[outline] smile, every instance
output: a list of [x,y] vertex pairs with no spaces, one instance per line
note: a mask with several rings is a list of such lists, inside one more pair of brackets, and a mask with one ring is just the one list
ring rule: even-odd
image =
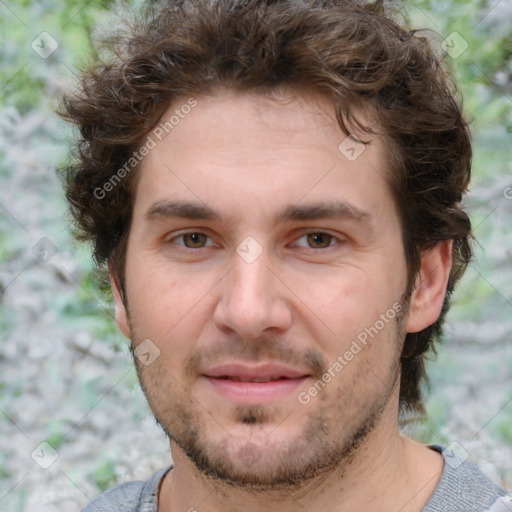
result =
[[259,404],[268,403],[294,395],[310,376],[303,371],[275,364],[266,364],[255,367],[234,363],[220,366],[207,370],[201,377],[206,381],[215,394],[235,403],[252,404]]

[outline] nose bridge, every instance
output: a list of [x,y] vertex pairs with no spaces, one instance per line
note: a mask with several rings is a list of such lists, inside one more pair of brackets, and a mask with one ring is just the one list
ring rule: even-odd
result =
[[282,330],[287,328],[291,319],[291,315],[283,287],[279,285],[279,281],[274,275],[270,268],[270,263],[267,254],[263,253],[254,259],[247,259],[239,254],[234,255],[232,269],[223,281],[220,297],[214,315],[214,319],[219,329],[236,331],[239,336],[247,339],[260,336],[266,329],[273,328]]
[[262,255],[255,260],[249,262],[238,256],[234,260],[234,267],[231,273],[231,281],[226,288],[225,293],[226,301],[235,312],[238,310],[245,310],[244,314],[255,315],[257,314],[262,315],[265,309],[267,309],[272,299],[273,291],[272,282],[270,284],[268,262],[266,256]]

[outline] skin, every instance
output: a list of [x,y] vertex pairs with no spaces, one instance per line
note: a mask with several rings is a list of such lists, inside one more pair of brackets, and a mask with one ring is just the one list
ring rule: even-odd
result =
[[[198,105],[148,154],[141,165],[126,258],[126,296],[122,297],[116,276],[112,275],[117,324],[136,349],[146,338],[161,352],[147,367],[135,358],[141,383],[157,420],[172,440],[173,469],[165,478],[159,493],[159,511],[298,510],[336,510],[420,511],[434,490],[444,466],[440,455],[398,433],[399,355],[406,332],[416,332],[433,323],[439,317],[451,265],[451,242],[442,243],[423,255],[421,269],[409,302],[405,301],[406,269],[399,216],[385,178],[386,149],[380,136],[363,136],[369,143],[354,162],[337,149],[347,136],[336,123],[332,104],[323,96],[279,89],[277,102],[262,95],[219,90],[214,95],[198,97]],[[220,394],[202,375],[210,367],[235,360],[245,364],[284,363],[309,375],[296,391],[265,403],[239,403]],[[368,342],[306,405],[297,400],[298,392],[307,392],[366,327],[371,326],[397,303],[403,310]],[[277,219],[285,208],[328,204],[344,202],[344,214],[336,217]],[[217,212],[214,219],[173,216],[167,203],[180,201],[206,206]],[[252,237],[250,254],[262,253],[249,264],[236,250],[247,237]],[[173,104],[161,119],[167,119],[178,105]]]

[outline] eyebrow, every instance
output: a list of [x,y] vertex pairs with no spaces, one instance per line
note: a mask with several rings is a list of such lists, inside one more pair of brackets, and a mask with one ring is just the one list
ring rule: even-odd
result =
[[219,220],[222,218],[215,211],[206,205],[187,201],[163,201],[154,204],[146,211],[145,216],[148,220],[156,219],[175,218],[181,218],[193,220]]
[[276,223],[287,221],[293,221],[316,220],[330,218],[339,218],[358,221],[370,222],[372,218],[371,214],[349,203],[340,201],[330,202],[315,203],[303,205],[288,205],[275,219]]
[[[365,223],[371,225],[373,218],[371,214],[349,203],[342,201],[331,201],[329,202],[318,202],[302,205],[294,204],[286,206],[283,210],[276,215],[273,220],[274,225],[287,221],[302,221],[328,219],[345,219]],[[222,215],[207,205],[195,202],[175,200],[176,201],[162,201],[154,204],[146,211],[145,216],[148,220],[179,218],[194,220],[204,220],[206,221],[217,220],[224,222]]]

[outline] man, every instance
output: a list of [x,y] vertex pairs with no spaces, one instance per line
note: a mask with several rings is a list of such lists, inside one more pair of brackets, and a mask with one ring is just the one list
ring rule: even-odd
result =
[[84,73],[80,92],[64,101],[64,115],[80,127],[79,157],[69,170],[67,196],[83,237],[93,241],[96,261],[109,267],[118,327],[131,341],[139,379],[156,419],[171,440],[173,465],[158,472],[146,482],[133,482],[111,489],[85,507],[85,511],[137,511],[316,510],[443,511],[483,511],[492,506],[508,508],[505,491],[487,480],[475,467],[440,447],[422,445],[399,434],[399,418],[423,412],[421,392],[425,355],[439,335],[450,295],[471,257],[471,224],[459,205],[469,181],[471,152],[468,129],[442,64],[422,36],[397,24],[379,2],[337,0],[182,0],[151,8],[128,39],[118,41],[114,58]]

